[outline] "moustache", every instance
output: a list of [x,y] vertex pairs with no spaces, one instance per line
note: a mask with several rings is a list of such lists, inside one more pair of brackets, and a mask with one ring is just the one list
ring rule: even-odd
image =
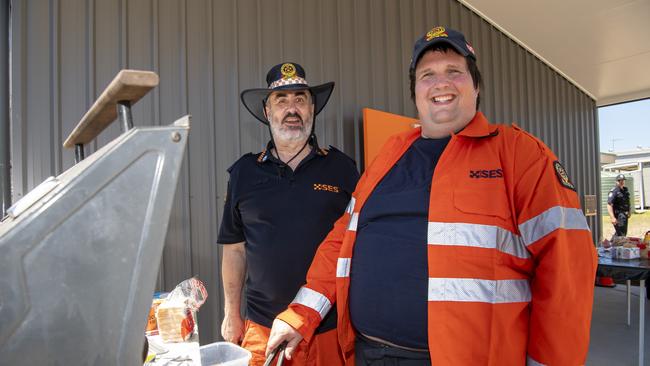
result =
[[302,118],[299,114],[295,113],[289,113],[283,118],[282,122],[286,122],[287,119],[292,118],[296,118],[301,122],[299,123],[303,123],[303,119]]

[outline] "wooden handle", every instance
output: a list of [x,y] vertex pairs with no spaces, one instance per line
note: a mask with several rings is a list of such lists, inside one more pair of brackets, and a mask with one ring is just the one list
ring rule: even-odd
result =
[[128,101],[133,105],[159,83],[159,78],[156,73],[149,71],[127,70],[121,70],[86,113],[62,145],[67,148],[74,148],[76,144],[86,144],[95,138],[111,123],[117,118],[117,110],[116,103],[122,101]]

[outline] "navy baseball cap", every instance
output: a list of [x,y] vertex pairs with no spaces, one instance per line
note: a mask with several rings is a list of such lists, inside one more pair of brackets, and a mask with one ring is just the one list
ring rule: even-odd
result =
[[247,110],[256,118],[260,121],[265,124],[269,123],[266,118],[264,112],[265,101],[272,92],[282,90],[309,90],[313,96],[314,106],[314,116],[319,114],[327,103],[334,87],[334,82],[330,82],[315,86],[309,86],[306,80],[305,72],[302,66],[296,63],[286,62],[274,66],[268,71],[266,79],[267,83],[267,88],[261,88],[249,89],[242,91],[240,97]]
[[618,181],[622,180],[626,180],[626,178],[623,174],[619,174],[616,176],[616,180]]
[[413,53],[409,69],[414,70],[419,59],[426,50],[435,45],[441,43],[445,43],[451,46],[460,54],[466,57],[468,56],[476,60],[476,56],[473,48],[466,40],[464,35],[458,31],[441,26],[436,26],[421,37],[415,42]]

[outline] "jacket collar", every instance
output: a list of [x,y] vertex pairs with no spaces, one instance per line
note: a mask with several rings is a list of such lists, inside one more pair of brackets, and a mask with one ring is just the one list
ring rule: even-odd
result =
[[[259,163],[263,163],[267,161],[273,161],[280,162],[271,152],[274,147],[273,141],[269,140],[266,147],[263,151],[258,154],[257,161]],[[312,149],[308,156],[304,159],[305,161],[310,158],[314,155],[321,156],[325,156],[330,152],[326,149],[320,148],[318,144],[317,140],[314,135],[310,140],[309,145],[311,145]]]
[[486,117],[480,112],[478,110],[474,117],[462,130],[455,134],[459,136],[476,137],[478,138],[483,137],[493,136],[497,134],[497,126],[490,124]]

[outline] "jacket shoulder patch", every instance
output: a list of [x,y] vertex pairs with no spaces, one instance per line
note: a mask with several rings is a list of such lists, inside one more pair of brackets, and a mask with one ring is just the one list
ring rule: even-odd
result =
[[553,162],[554,169],[557,177],[561,185],[565,187],[574,191],[576,191],[576,189],[573,183],[571,182],[565,169],[560,162],[556,160],[556,161]]

